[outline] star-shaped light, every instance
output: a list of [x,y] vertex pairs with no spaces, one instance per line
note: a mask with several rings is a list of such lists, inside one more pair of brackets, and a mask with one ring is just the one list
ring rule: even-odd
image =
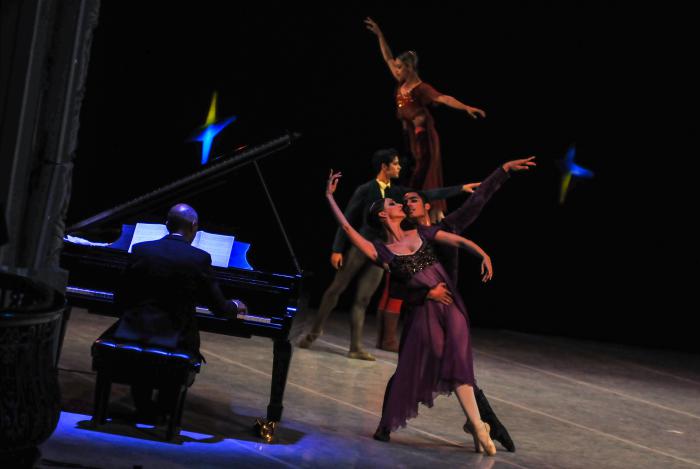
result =
[[198,141],[202,143],[202,151],[201,164],[203,165],[207,163],[214,138],[227,126],[236,120],[238,116],[233,116],[217,122],[217,92],[214,91],[207,117],[205,123],[195,136],[191,138],[191,141]]
[[572,144],[568,149],[563,159],[559,160],[559,165],[562,172],[559,203],[563,205],[571,184],[573,178],[590,179],[594,177],[594,173],[590,170],[580,166],[574,162],[576,151],[575,144]]

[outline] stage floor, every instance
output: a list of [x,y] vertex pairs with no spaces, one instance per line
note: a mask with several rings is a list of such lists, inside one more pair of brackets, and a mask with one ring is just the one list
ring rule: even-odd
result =
[[[43,467],[140,468],[231,467],[242,468],[295,467],[374,468],[378,467],[559,468],[679,468],[700,467],[700,356],[504,331],[472,330],[477,380],[518,447],[515,453],[507,453],[497,442],[498,454],[494,459],[474,453],[472,441],[462,432],[463,415],[455,396],[438,398],[432,410],[421,406],[420,415],[405,428],[393,434],[390,444],[371,439],[378,422],[385,385],[395,367],[397,355],[376,350],[377,362],[350,360],[344,356],[349,342],[347,315],[336,314],[325,335],[309,350],[295,348],[285,395],[284,418],[275,444],[264,444],[252,436],[253,419],[264,416],[269,396],[272,350],[269,338],[238,339],[202,332],[202,351],[208,362],[189,391],[184,413],[182,438],[172,444],[160,441],[164,429],[109,423],[95,431],[89,427],[95,377],[90,370],[90,345],[114,320],[75,309],[69,322],[59,371],[64,411],[54,435],[41,446]],[[127,387],[113,386],[111,408],[117,412],[129,412],[131,403]],[[368,317],[365,340],[368,349],[374,353],[374,317]]]

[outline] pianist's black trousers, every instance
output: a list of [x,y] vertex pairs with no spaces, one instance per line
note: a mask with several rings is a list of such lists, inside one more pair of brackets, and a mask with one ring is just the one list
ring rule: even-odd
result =
[[324,324],[330,314],[337,304],[339,297],[345,290],[353,279],[357,276],[357,290],[351,310],[351,342],[350,351],[362,350],[362,335],[366,309],[372,296],[380,284],[384,271],[373,263],[355,247],[351,246],[344,257],[343,266],[337,271],[331,284],[324,293],[310,334],[317,336],[322,334]]

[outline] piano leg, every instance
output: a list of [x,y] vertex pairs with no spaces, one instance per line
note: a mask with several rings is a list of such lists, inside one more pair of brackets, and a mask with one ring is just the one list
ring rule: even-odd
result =
[[267,410],[267,417],[268,421],[280,421],[283,409],[283,396],[287,380],[287,378],[292,352],[292,346],[288,339],[274,341],[273,358],[273,366],[270,401]]
[[174,408],[169,418],[166,433],[166,440],[171,441],[180,434],[182,417],[184,405],[188,388],[186,385],[181,385],[178,390],[174,405]]
[[96,379],[94,405],[93,410],[92,423],[95,427],[104,424],[106,419],[111,391],[111,379],[98,371]]
[[274,341],[273,356],[273,367],[270,400],[267,410],[267,422],[262,422],[259,420],[256,424],[256,428],[260,437],[269,443],[273,438],[276,423],[280,421],[283,409],[283,398],[292,352],[292,347],[289,339],[280,339]]

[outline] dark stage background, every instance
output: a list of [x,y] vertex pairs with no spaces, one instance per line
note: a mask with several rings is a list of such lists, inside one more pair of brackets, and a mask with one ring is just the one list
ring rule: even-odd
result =
[[[685,227],[674,214],[681,195],[674,192],[688,157],[673,151],[669,127],[682,134],[692,127],[668,106],[677,106],[689,81],[673,67],[687,42],[667,36],[668,47],[655,44],[653,28],[637,21],[634,12],[617,6],[592,10],[557,2],[482,4],[432,2],[413,7],[398,4],[293,6],[257,3],[244,7],[238,2],[102,2],[83,110],[69,222],[74,222],[199,169],[200,144],[185,141],[204,122],[213,90],[219,92],[219,116],[240,116],[215,141],[211,158],[229,153],[241,145],[255,145],[291,129],[304,135],[293,147],[260,163],[304,270],[313,273],[308,282],[313,307],[333,275],[328,259],[335,225],[322,194],[329,167],[345,172],[337,197],[343,206],[356,186],[372,177],[368,162],[375,148],[403,145],[393,101],[393,81],[381,58],[375,37],[363,27],[362,19],[369,14],[382,26],[395,54],[410,48],[419,52],[421,77],[441,91],[487,111],[487,119],[475,122],[451,108],[433,111],[441,137],[446,184],[478,181],[507,159],[537,155],[539,166],[535,172],[510,179],[467,235],[491,253],[496,277],[488,286],[479,283],[478,262],[467,258],[462,262],[461,285],[474,325],[586,337],[638,344],[698,350],[695,334],[688,325],[693,307],[679,293],[691,286],[678,267],[697,267],[697,256],[683,252]],[[232,233],[253,245],[249,259],[257,269],[290,272],[294,269],[252,166],[233,175],[225,186],[186,200],[200,212],[203,230]],[[574,141],[578,148],[577,163],[596,172],[595,179],[575,184],[564,206],[558,206],[559,175],[555,162]],[[684,15],[666,11],[655,20],[675,21]],[[139,220],[162,220],[167,206]]]

